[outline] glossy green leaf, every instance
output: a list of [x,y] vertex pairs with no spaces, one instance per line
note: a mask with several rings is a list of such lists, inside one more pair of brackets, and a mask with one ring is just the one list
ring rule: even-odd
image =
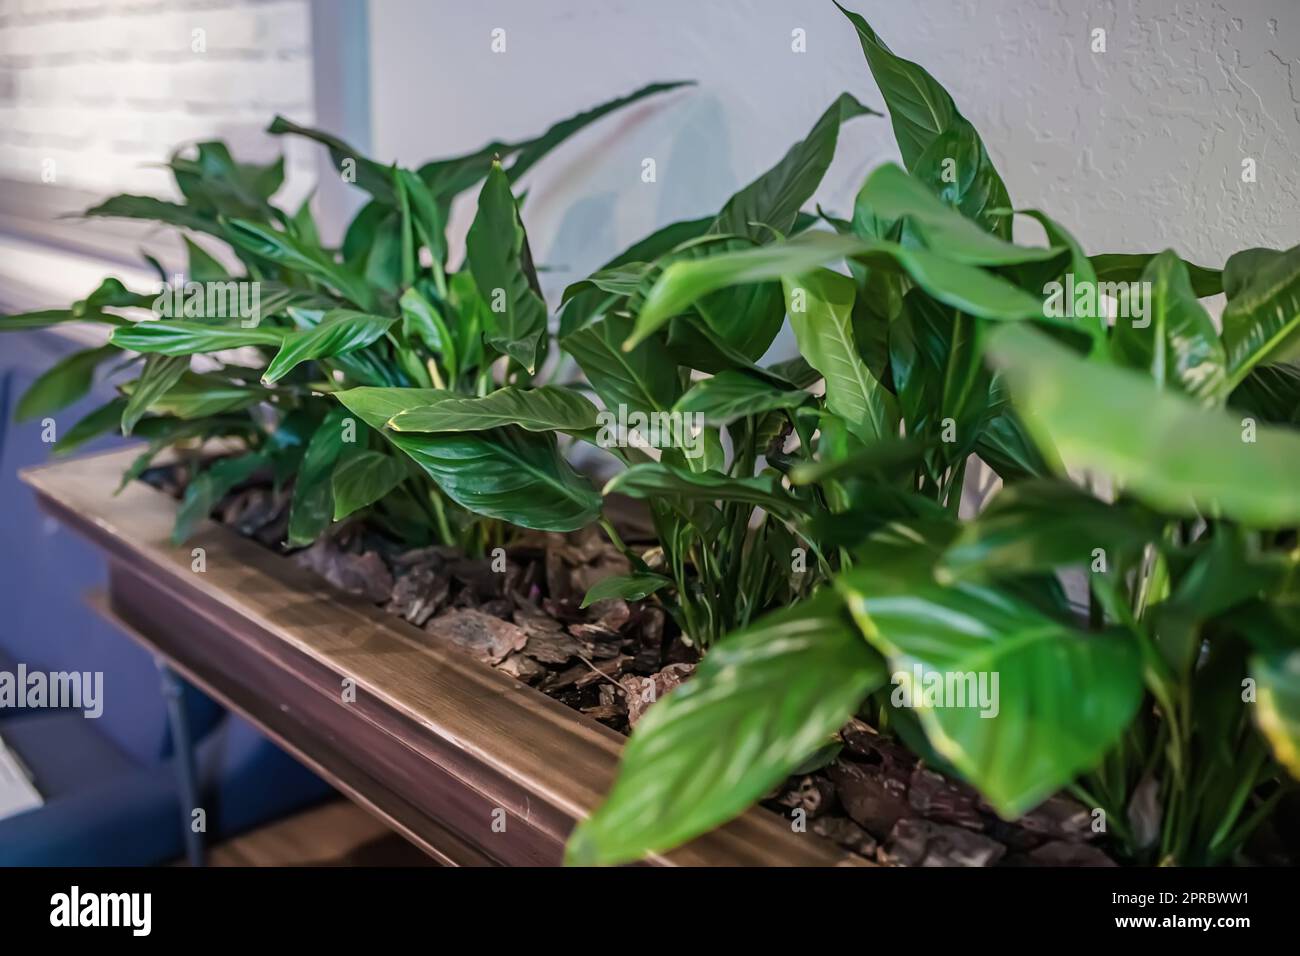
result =
[[[151,411],[184,419],[200,418],[253,405],[267,397],[264,390],[230,381],[219,376],[194,374],[187,371],[188,361],[187,357],[148,356],[145,363],[145,373],[140,380],[122,386],[130,401],[127,412],[138,412]],[[149,378],[151,362],[159,366],[154,378]],[[127,426],[124,412],[124,432]]]
[[486,341],[497,350],[513,358],[529,372],[534,371],[542,349],[547,326],[547,308],[536,283],[526,236],[506,174],[499,164],[494,164],[479,195],[477,214],[466,238],[467,260],[481,295],[488,304]]
[[[1073,316],[1074,320],[1093,337],[1093,351],[1104,356],[1109,352],[1108,323],[1099,301],[1098,277],[1093,262],[1086,254],[1077,239],[1063,226],[1038,209],[1019,210],[1019,212],[1037,221],[1043,229],[1050,245],[1055,248],[1068,250],[1069,254],[1066,264],[1067,273],[1073,277],[1073,282],[1076,287],[1090,288],[1093,292],[1092,300],[1094,307],[1090,314]],[[1044,266],[1048,263],[1031,264],[1031,268]],[[1062,286],[1062,304],[1064,290]]]
[[266,384],[274,383],[304,361],[343,355],[368,346],[384,335],[396,320],[392,318],[345,310],[335,310],[326,314],[317,326],[285,335],[279,351],[268,366],[261,380]]
[[934,301],[917,289],[905,295],[901,310],[889,329],[890,369],[908,434],[927,437],[932,441],[928,461],[932,478],[965,459],[983,434],[990,401],[991,379],[983,364],[979,343],[980,329],[976,319]]
[[402,313],[402,331],[408,338],[415,337],[425,345],[431,352],[440,357],[449,377],[453,382],[459,376],[460,367],[456,341],[439,311],[413,286],[404,292],[399,302]]
[[[1089,257],[1099,282],[1136,282],[1157,254],[1153,253],[1114,253],[1096,255]],[[1225,274],[1219,270],[1206,268],[1183,260],[1188,272],[1190,282],[1195,295],[1200,298],[1216,295],[1225,291],[1224,282]]]
[[904,245],[918,244],[955,262],[967,265],[1002,266],[1047,260],[1058,256],[1061,250],[1051,247],[1029,247],[1015,245],[987,232],[946,204],[916,178],[893,163],[885,163],[867,177],[855,203],[870,208],[878,218],[890,221],[901,221],[904,225],[903,235]]
[[588,590],[580,607],[585,608],[597,602],[612,598],[618,598],[632,602],[642,600],[664,587],[673,585],[671,579],[658,574],[642,573],[643,574],[615,575],[602,579]]
[[205,216],[187,206],[151,197],[124,194],[112,197],[96,206],[87,209],[82,215],[90,217],[124,218],[157,221],[178,227],[223,236],[215,217]]
[[129,320],[112,314],[100,312],[88,312],[81,315],[70,309],[63,310],[45,310],[0,316],[0,332],[9,331],[21,331],[46,328],[66,322],[91,322],[116,326],[127,325]]
[[173,356],[185,356],[260,345],[279,346],[286,334],[283,330],[267,327],[248,328],[211,325],[207,323],[164,320],[148,320],[115,329],[110,338],[111,342],[120,348],[143,353],[154,353]]
[[607,115],[646,98],[691,84],[687,82],[660,82],[647,85],[629,94],[606,102],[554,124],[539,136],[514,143],[492,142],[465,156],[428,163],[420,167],[418,175],[441,200],[448,200],[483,179],[495,160],[515,156],[507,175],[512,183],[551,151],[576,133]]
[[1093,570],[1099,548],[1108,567],[1124,553],[1132,553],[1160,536],[1162,520],[1139,508],[1124,504],[1107,504],[1069,483],[1054,481],[1028,481],[1004,487],[977,519],[965,524],[943,556],[935,574],[941,582],[1050,571],[1073,564]]
[[260,454],[248,454],[237,457],[220,459],[194,477],[187,486],[175,519],[172,535],[172,544],[179,545],[185,542],[227,494],[237,486],[251,478],[256,472],[268,463]]
[[719,289],[741,284],[771,281],[787,275],[797,275],[851,257],[869,265],[903,272],[936,299],[970,314],[990,319],[1009,320],[1042,317],[1041,301],[983,269],[950,261],[925,249],[907,248],[886,240],[868,240],[819,232],[803,234],[787,241],[740,252],[724,254],[690,262],[674,262],[664,270],[646,298],[625,348],[641,342],[674,316],[682,313],[700,298]]
[[[599,272],[620,269],[631,264],[640,264],[652,262],[684,243],[704,235],[715,217],[705,217],[699,219],[669,224],[636,243],[605,264]],[[580,282],[566,287],[558,334],[562,339],[582,328],[612,300],[619,297],[610,291]]]
[[35,379],[18,400],[14,414],[15,419],[21,421],[49,415],[74,403],[86,395],[93,385],[95,372],[99,364],[119,351],[110,346],[75,351],[55,364]]
[[146,358],[140,377],[132,383],[127,390],[128,401],[123,411],[121,422],[122,434],[129,436],[139,420],[147,411],[159,407],[163,398],[175,388],[189,370],[190,360],[189,355],[177,356],[151,355]]
[[297,124],[277,114],[266,131],[273,135],[295,135],[307,138],[326,146],[336,169],[346,177],[345,181],[354,182],[361,188],[375,197],[390,205],[396,202],[389,168],[365,157],[347,143],[329,133]]
[[562,346],[576,361],[607,408],[616,410],[620,405],[644,413],[670,411],[681,394],[681,383],[676,365],[659,340],[648,341],[631,350],[624,350],[620,344],[632,333],[633,321],[619,316],[607,315],[602,319],[574,332],[562,341]]
[[365,450],[347,458],[334,469],[331,480],[334,512],[333,520],[338,521],[350,514],[381,499],[400,483],[407,475],[407,466],[398,458],[378,452]]
[[769,792],[840,729],[868,693],[883,682],[885,674],[879,658],[861,641],[832,595],[825,594],[764,618],[747,629],[728,636],[710,650],[690,680],[651,707],[634,730],[624,750],[618,778],[605,803],[576,829],[565,852],[569,865],[617,864],[672,848],[731,819]]
[[202,283],[207,282],[225,282],[231,279],[226,269],[220,262],[205,250],[193,242],[187,237],[183,237],[187,255],[188,266],[186,274],[189,281]]
[[1111,354],[1119,364],[1147,371],[1158,385],[1173,387],[1202,402],[1212,402],[1224,391],[1226,376],[1226,354],[1212,320],[1193,292],[1185,265],[1170,249],[1151,259],[1140,280],[1143,290],[1149,289],[1144,317],[1118,315],[1111,338]]
[[703,415],[705,423],[712,425],[722,425],[743,417],[760,416],[772,410],[796,408],[810,399],[808,392],[781,389],[768,382],[735,370],[726,370],[696,382],[676,402],[674,410],[682,413]]
[[1253,274],[1245,279],[1243,265],[1230,259],[1227,271],[1240,286],[1229,300],[1222,315],[1223,343],[1228,355],[1228,389],[1235,388],[1256,365],[1277,363],[1300,357],[1300,245],[1284,253],[1263,259],[1253,249],[1246,252]]
[[909,171],[944,202],[989,232],[1007,239],[1011,238],[1011,201],[1004,182],[994,167],[981,139],[972,125],[961,116],[957,116],[946,129],[933,139],[909,167]]
[[784,490],[775,476],[769,475],[744,478],[734,478],[712,471],[692,472],[661,462],[648,462],[634,465],[619,473],[606,484],[603,494],[621,493],[635,498],[651,499],[661,496],[676,496],[689,500],[742,502],[762,508],[780,516],[788,517],[800,514],[807,506]]
[[933,747],[975,785],[1004,818],[1015,819],[1097,764],[1133,718],[1142,697],[1141,661],[1134,639],[1118,633],[1082,633],[1054,619],[1011,591],[961,582],[941,587],[928,576],[928,552],[913,561],[863,555],[860,564],[835,582],[868,642],[887,658],[892,675],[891,705],[912,707]]
[[64,455],[103,435],[120,431],[122,415],[126,408],[127,398],[117,397],[100,406],[79,420],[70,428],[65,431],[54,446],[53,455]]
[[897,434],[898,411],[893,396],[873,377],[860,357],[852,332],[852,308],[856,289],[853,279],[825,269],[783,278],[787,310],[801,354],[826,380],[826,408],[841,418],[862,441],[869,442]]
[[334,407],[312,434],[296,474],[290,509],[287,542],[290,547],[308,546],[328,527],[335,513],[333,494],[333,477],[335,470],[346,454],[364,448],[364,429],[360,429],[344,407]]
[[1037,444],[1044,449],[1056,448],[1067,465],[1093,468],[1118,480],[1124,489],[1151,506],[1173,513],[1221,515],[1259,526],[1274,527],[1300,524],[1300,436],[1291,430],[1259,425],[1251,442],[1250,428],[1232,415],[1200,408],[1188,398],[1159,390],[1150,380],[1128,370],[1091,363],[1029,328],[1016,326],[1002,329],[990,340],[989,352],[1008,377],[1013,398]]
[[336,398],[414,460],[450,498],[470,511],[536,530],[572,531],[591,523],[599,514],[601,497],[577,474],[561,455],[553,435],[532,433],[511,427],[479,432],[449,433],[399,433],[385,428],[387,422],[402,411],[436,402],[442,392],[424,389],[357,388],[336,393]]
[[799,211],[817,189],[833,157],[841,125],[850,119],[866,114],[879,115],[845,92],[824,112],[806,138],[793,146],[778,164],[729,199],[710,228],[710,232],[743,236],[762,242],[791,232]]
[[326,251],[308,245],[300,239],[267,226],[242,220],[229,220],[224,223],[224,236],[236,247],[322,282],[363,309],[371,308],[374,304],[374,292],[364,279],[331,260]]
[[1300,779],[1300,651],[1294,651],[1286,655],[1258,656],[1251,659],[1250,671],[1257,684],[1256,720],[1275,757],[1295,779]]
[[403,411],[389,421],[388,426],[398,432],[446,432],[479,431],[513,424],[532,432],[559,431],[569,433],[589,432],[597,428],[597,410],[589,400],[572,389],[556,386],[544,386],[531,389],[505,387],[479,398],[467,398],[450,392],[437,402]]

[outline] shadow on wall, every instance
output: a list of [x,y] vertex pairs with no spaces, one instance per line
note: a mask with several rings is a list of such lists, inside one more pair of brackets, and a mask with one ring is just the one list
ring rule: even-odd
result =
[[[563,286],[587,275],[627,245],[617,227],[621,204],[628,218],[658,226],[715,212],[735,189],[731,144],[721,102],[697,87],[666,97],[665,102],[637,109],[621,122],[610,122],[600,141],[591,144],[568,163],[551,170],[555,182],[583,183],[581,192],[547,189],[547,200],[569,202],[563,210],[547,209],[545,200],[537,203],[540,222],[558,221],[553,234],[546,238],[544,260],[549,273],[542,280],[547,287],[564,279],[560,288],[547,288],[558,296]],[[691,190],[651,188],[673,177],[690,177]],[[640,197],[626,185],[632,180],[648,187]],[[665,142],[666,149],[646,150],[646,143]],[[631,129],[639,129],[639,136],[628,136]]]

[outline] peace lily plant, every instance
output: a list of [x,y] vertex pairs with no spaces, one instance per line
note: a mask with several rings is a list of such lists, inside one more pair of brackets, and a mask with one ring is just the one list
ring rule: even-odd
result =
[[[661,228],[565,292],[553,337],[512,183],[552,148],[601,115],[675,85],[657,84],[556,125],[539,137],[408,170],[369,161],[335,138],[276,119],[271,132],[312,137],[370,197],[337,249],[323,247],[306,205],[292,215],[273,206],[283,167],[238,164],[219,142],[170,163],[184,203],[120,195],[88,213],[157,220],[227,244],[241,268],[236,276],[186,236],[192,283],[258,283],[259,315],[128,290],[112,279],[70,309],[6,317],[4,329],[89,320],[112,328],[107,345],[73,354],[40,378],[18,404],[20,418],[50,415],[86,394],[97,366],[110,362],[137,372],[116,398],[67,430],[58,452],[117,429],[149,440],[129,480],[166,447],[233,437],[244,450],[205,465],[191,480],[176,523],[180,541],[229,490],[259,472],[293,484],[288,545],[307,545],[337,520],[359,513],[399,540],[481,550],[516,527],[564,532],[600,522],[633,571],[598,583],[586,598],[656,602],[705,655],[693,678],[652,707],[634,728],[608,801],[573,833],[571,863],[619,863],[669,849],[735,817],[795,772],[834,758],[840,729],[854,714],[901,738],[931,765],[969,782],[1009,820],[1064,788],[1106,819],[1114,852],[1133,862],[1212,863],[1232,860],[1300,776],[1300,554],[1300,433],[1300,249],[1239,251],[1220,271],[1189,265],[1172,252],[1088,256],[1066,229],[1041,211],[1016,209],[978,134],[925,69],[894,54],[859,15],[846,11],[886,105],[902,161],[869,173],[847,218],[806,209],[834,155],[842,123],[877,113],[844,93],[784,157],[710,216]],[[651,550],[628,549],[602,514],[602,493],[568,463],[560,439],[604,448],[622,468],[602,491],[645,499],[659,540]],[[480,193],[461,268],[448,266],[446,226],[451,199],[474,186]],[[937,692],[973,677],[996,677],[996,706],[950,707]],[[767,354],[787,321],[800,354],[776,363]],[[980,509],[971,474],[991,470],[1001,489]],[[1045,245],[1013,242],[1015,218],[1035,221]],[[577,363],[577,381],[555,380],[559,352]],[[1221,331],[1199,300],[1224,294]],[[628,434],[628,423],[656,423],[653,440]],[[1100,309],[1102,291],[1120,295],[1114,318]],[[170,316],[133,318],[169,301]]]
[[[783,514],[819,555],[825,583],[809,598],[756,619],[716,643],[690,681],[653,707],[634,729],[608,801],[574,833],[567,856],[574,863],[614,863],[669,849],[734,817],[792,774],[833,758],[839,730],[855,713],[900,736],[930,764],[972,783],[1000,814],[1011,820],[1065,788],[1105,821],[1116,853],[1134,862],[1206,864],[1230,861],[1300,777],[1300,618],[1296,617],[1300,468],[1300,331],[1300,251],[1244,250],[1219,272],[1189,265],[1173,254],[1088,256],[1066,229],[1038,210],[1017,212],[977,133],[927,71],[895,55],[859,15],[846,11],[889,112],[904,169],[888,164],[867,176],[850,218],[754,249],[692,248],[641,273],[654,282],[625,300],[626,349],[655,348],[684,362],[697,353],[671,351],[675,325],[690,323],[733,348],[730,364],[691,362],[691,370],[738,382],[755,395],[738,408],[783,407],[797,451],[780,441],[767,456],[766,471],[779,473],[765,521]],[[781,294],[803,358],[823,384],[824,398],[804,404],[733,352],[768,313],[735,308]],[[994,470],[1002,487],[977,517],[961,520],[967,473],[974,461]],[[934,690],[990,674],[997,676],[997,706],[953,706]],[[1036,220],[1048,244],[1032,248],[1010,242],[1015,215]],[[1222,292],[1227,300],[1220,332],[1199,300]],[[1099,289],[1122,293],[1114,322],[1097,309]],[[672,507],[671,486],[660,478],[658,509]],[[1071,601],[1063,584],[1074,576],[1085,596]],[[629,469],[633,488],[648,467]],[[696,532],[709,541],[707,512]]]

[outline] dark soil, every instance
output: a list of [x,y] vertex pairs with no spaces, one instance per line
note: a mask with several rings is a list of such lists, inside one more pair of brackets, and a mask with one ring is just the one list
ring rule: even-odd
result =
[[[506,562],[470,558],[444,547],[405,548],[357,522],[343,522],[311,546],[291,553],[290,560],[315,572],[340,590],[365,598],[422,630],[429,640],[454,644],[470,655],[622,733],[628,733],[650,704],[690,676],[699,657],[660,607],[612,598],[581,609],[584,593],[604,577],[629,572],[626,560],[595,527],[569,534],[524,532],[505,546]],[[1003,822],[972,788],[931,770],[902,744],[854,718],[839,734],[842,742],[819,768],[791,777],[762,803],[787,817],[795,829],[814,832],[873,862],[902,866],[1116,865],[1095,843],[1089,810],[1066,796],[1057,796],[1014,823]],[[270,548],[278,549],[286,533],[289,492],[255,484],[229,494],[215,510],[216,519]],[[148,471],[143,479],[177,496],[186,482],[183,467]],[[648,529],[630,509],[619,530],[630,547],[652,547]]]

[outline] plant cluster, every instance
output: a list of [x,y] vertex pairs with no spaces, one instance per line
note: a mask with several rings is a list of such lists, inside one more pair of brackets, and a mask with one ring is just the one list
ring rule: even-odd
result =
[[[170,443],[221,436],[242,437],[248,450],[204,470],[187,491],[181,530],[207,514],[224,491],[260,468],[295,479],[290,544],[308,543],[331,522],[363,508],[398,535],[481,547],[511,526],[567,531],[601,520],[601,495],[566,462],[557,435],[608,450],[622,466],[603,491],[646,499],[659,546],[627,555],[634,573],[602,582],[586,597],[658,601],[706,656],[692,679],[652,707],[633,732],[609,800],[573,834],[570,861],[613,864],[671,848],[740,814],[797,769],[834,758],[837,732],[855,713],[898,735],[930,763],[970,782],[1007,819],[1067,788],[1103,819],[1114,850],[1130,861],[1202,864],[1232,860],[1300,778],[1300,484],[1300,250],[1244,249],[1217,271],[1188,264],[1174,253],[1088,255],[1065,228],[1038,210],[1017,210],[979,135],[928,71],[894,54],[861,17],[846,10],[888,111],[902,160],[869,173],[847,218],[804,211],[833,156],[842,123],[873,112],[845,93],[777,164],[707,217],[659,229],[565,292],[554,342],[582,371],[579,382],[538,380],[553,338],[510,181],[575,128],[659,86],[561,124],[537,139],[407,171],[360,160],[344,143],[278,120],[271,129],[316,137],[372,196],[339,250],[322,249],[305,210],[289,217],[269,204],[279,169],[236,165],[217,143],[172,164],[185,205],[122,196],[91,212],[154,218],[224,239],[276,300],[256,328],[213,318],[131,322],[108,310],[145,304],[111,281],[68,311],[8,318],[6,328],[85,318],[115,325],[109,346],[72,356],[33,386],[18,411],[40,415],[83,393],[95,364],[125,354],[142,369],[122,395],[65,434],[64,447],[120,425],[150,438],[149,456]],[[448,272],[444,230],[450,197],[483,181],[463,268]],[[954,706],[940,692],[977,675],[996,676],[997,707]],[[190,356],[249,346],[261,361],[191,372]],[[607,424],[608,420],[662,423],[652,448]],[[800,355],[774,364],[765,357],[787,321]],[[191,243],[191,276],[226,275]],[[1015,218],[1035,223],[1044,245],[1013,242]],[[999,490],[984,507],[974,474],[995,474]],[[1200,300],[1224,295],[1221,330]]]

